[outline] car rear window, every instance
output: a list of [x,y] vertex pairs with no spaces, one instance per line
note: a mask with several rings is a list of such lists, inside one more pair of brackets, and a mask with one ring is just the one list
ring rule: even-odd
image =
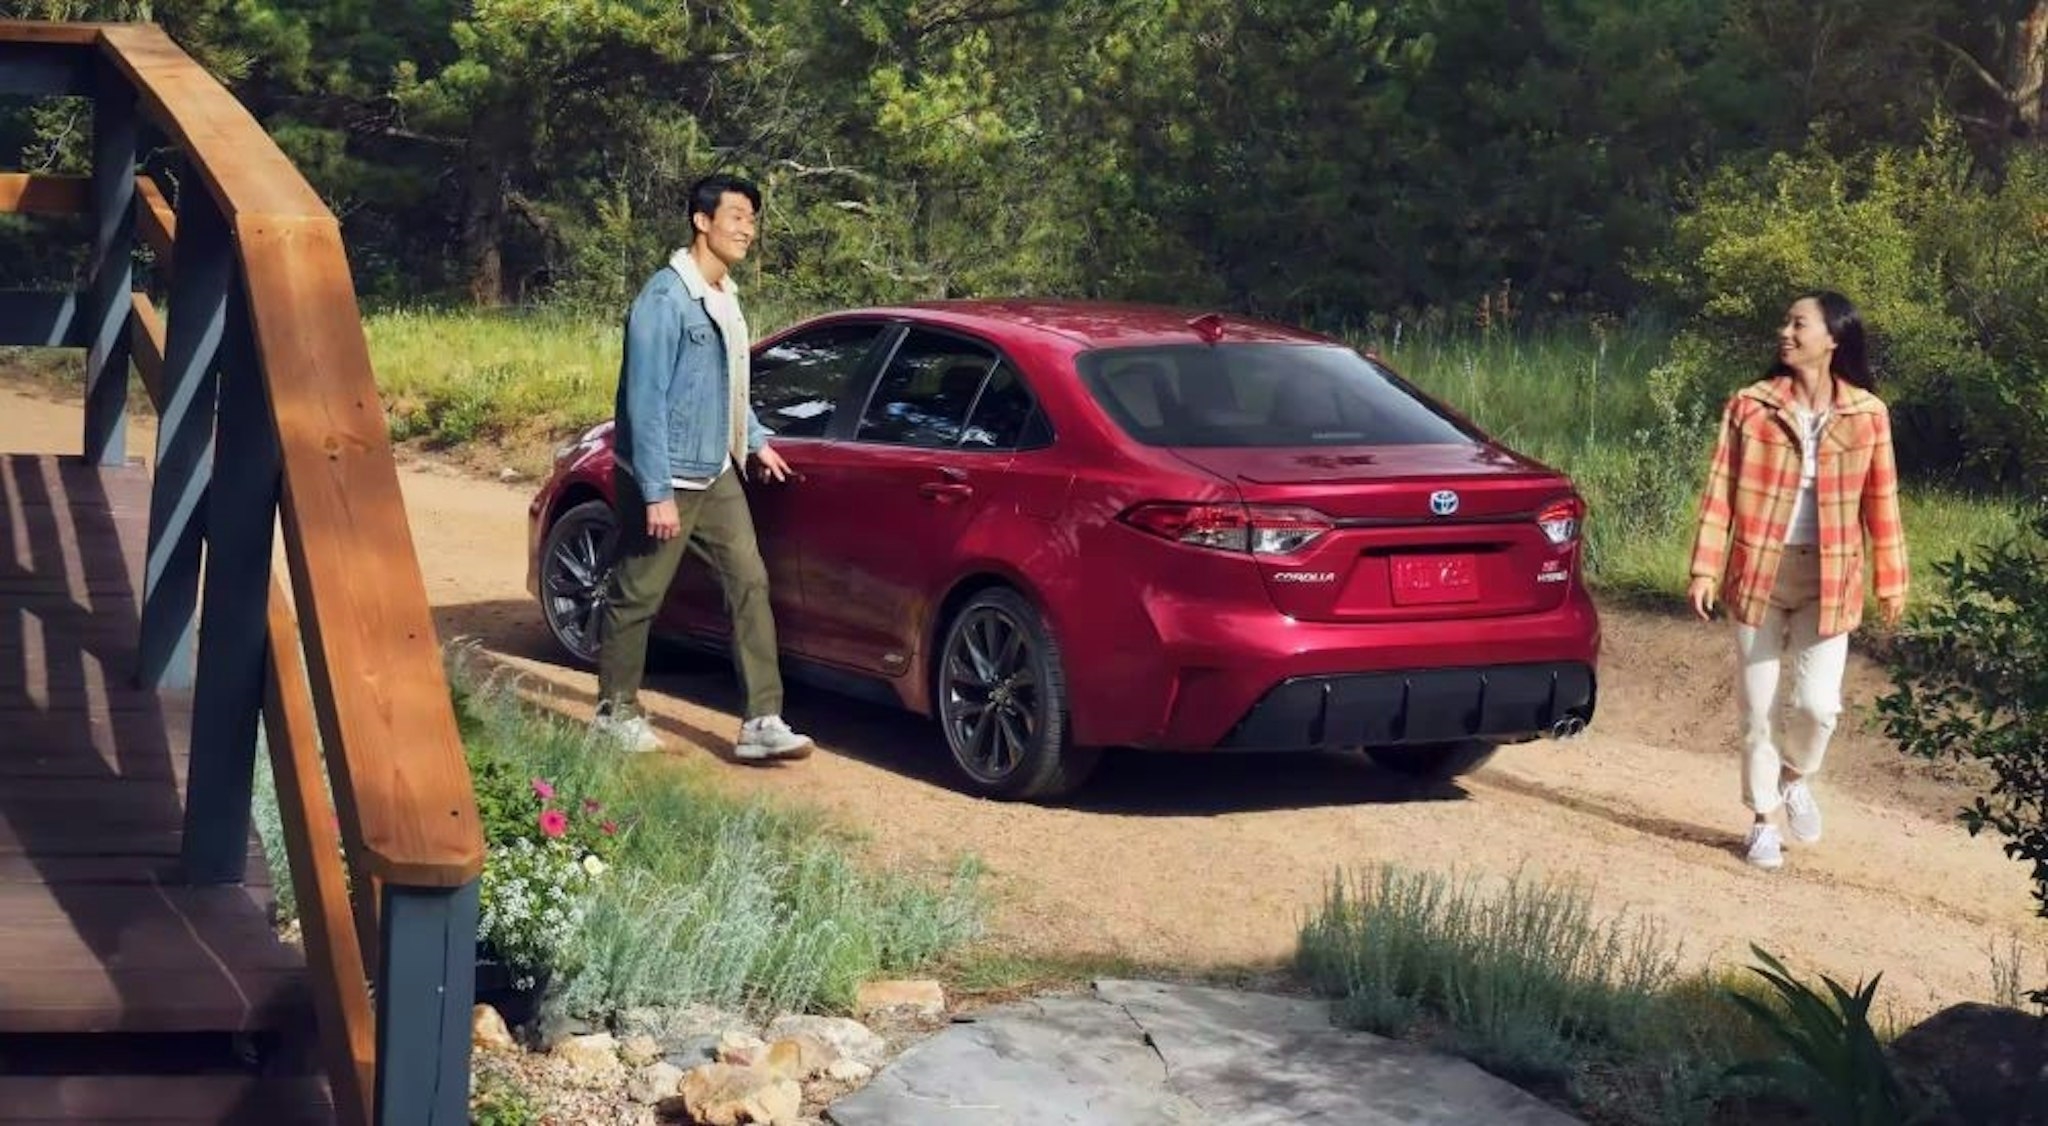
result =
[[1090,351],[1076,360],[1084,382],[1102,409],[1135,440],[1147,445],[1167,447],[1261,447],[1446,444],[1473,444],[1481,439],[1392,372],[1350,349],[1335,345],[1250,343],[1213,345],[1170,345]]

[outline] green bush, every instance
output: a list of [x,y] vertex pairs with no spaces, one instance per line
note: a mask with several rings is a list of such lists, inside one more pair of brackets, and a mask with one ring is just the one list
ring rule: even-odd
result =
[[1429,1018],[1448,1022],[1451,1047],[1506,1077],[1526,1081],[1568,1081],[1591,1062],[1627,1056],[1676,1053],[1685,1040],[1682,1026],[1670,1020],[1663,994],[1677,979],[1677,955],[1660,932],[1594,918],[1588,899],[1578,890],[1517,878],[1490,893],[1473,879],[1455,884],[1442,876],[1383,867],[1369,877],[1346,880],[1340,872],[1321,908],[1303,927],[1296,966],[1316,988],[1339,999],[1338,1017],[1352,1026],[1388,1035],[1401,1035]]
[[[2048,918],[2048,501],[2036,513],[2032,533],[1935,564],[1954,594],[1950,600],[1934,607],[1896,647],[1891,659],[1893,690],[1878,702],[1885,729],[1906,753],[1926,759],[1976,760],[1989,769],[1993,782],[1959,817],[1973,835],[1991,827],[2004,837],[2007,855],[2028,864],[2040,913]],[[2048,1004],[2048,983],[2031,995],[2035,1003]]]
[[1689,318],[1673,360],[1695,404],[1713,404],[1769,366],[1775,329],[1795,292],[1815,288],[1839,289],[1859,304],[1873,333],[1875,366],[1898,423],[1901,459],[1909,468],[1965,471],[1984,481],[2048,469],[2048,180],[2048,152],[2020,151],[1998,178],[1976,166],[1953,124],[1937,118],[1915,150],[1879,148],[1857,158],[1838,158],[1817,140],[1800,152],[1776,154],[1761,170],[1726,166],[1702,187],[1698,208],[1678,221],[1674,246],[1644,273]]
[[948,878],[866,870],[858,861],[859,842],[809,812],[732,797],[698,765],[661,755],[623,756],[580,725],[524,702],[511,682],[491,675],[484,660],[457,646],[449,663],[472,760],[506,764],[480,784],[480,794],[507,790],[511,822],[525,824],[517,788],[542,778],[562,793],[628,812],[606,874],[596,882],[581,920],[573,965],[555,977],[554,999],[573,1013],[602,1014],[640,1005],[710,1004],[770,1012],[846,1007],[862,980],[921,969],[979,936],[982,917],[979,863],[963,857]]
[[1728,991],[1729,999],[1745,1011],[1780,1047],[1780,1055],[1735,1065],[1733,1075],[1758,1078],[1817,1113],[1829,1126],[1894,1126],[1911,1120],[1906,1090],[1898,1080],[1870,1019],[1870,1010],[1882,973],[1852,992],[1825,975],[1821,978],[1825,993],[1793,978],[1781,961],[1759,947],[1751,946],[1761,965],[1751,969],[1774,990],[1776,1004],[1769,1004],[1737,989]]

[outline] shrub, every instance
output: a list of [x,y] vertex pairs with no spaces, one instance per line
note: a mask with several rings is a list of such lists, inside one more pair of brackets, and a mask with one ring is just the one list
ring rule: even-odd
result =
[[1517,878],[1490,894],[1472,879],[1456,884],[1438,875],[1382,867],[1370,877],[1334,880],[1323,906],[1302,930],[1296,966],[1317,989],[1338,998],[1338,1017],[1348,1024],[1383,1034],[1400,1035],[1428,1017],[1448,1021],[1453,1048],[1511,1079],[1568,1080],[1590,1061],[1628,1054],[1669,1053],[1684,1037],[1668,1016],[1662,994],[1677,980],[1677,954],[1654,928],[1597,920],[1581,890]]
[[[1893,690],[1878,702],[1885,729],[1905,753],[1927,759],[1976,760],[1989,769],[1993,783],[1958,815],[1973,836],[1990,827],[2004,837],[2006,854],[2029,865],[2040,914],[2048,918],[2048,501],[2036,513],[2031,537],[2019,537],[1935,564],[1953,592],[1951,600],[1933,607],[1895,649],[1891,658]],[[2048,1004],[2048,984],[2030,995],[2036,1003]]]
[[1745,1061],[1731,1069],[1733,1075],[1759,1078],[1818,1113],[1824,1122],[1841,1126],[1892,1126],[1909,1120],[1907,1098],[1870,1021],[1870,1007],[1883,974],[1877,975],[1852,993],[1831,978],[1822,976],[1825,994],[1793,978],[1781,961],[1754,944],[1751,949],[1762,965],[1751,969],[1771,986],[1778,1005],[1767,1004],[1739,990],[1729,990],[1729,999],[1744,1010],[1777,1044],[1782,1053],[1765,1059]]
[[1691,317],[1674,356],[1693,397],[1712,404],[1768,367],[1771,336],[1794,291],[1820,287],[1842,290],[1860,305],[1873,329],[1876,365],[1897,419],[1902,462],[1919,469],[1965,467],[1986,481],[2048,466],[2048,238],[2048,153],[2022,151],[1997,181],[1975,165],[1953,124],[1937,118],[1916,150],[1879,149],[1853,159],[1834,156],[1817,140],[1801,152],[1776,154],[1763,169],[1725,168],[1706,183],[1696,210],[1677,221],[1674,247],[1646,276]]

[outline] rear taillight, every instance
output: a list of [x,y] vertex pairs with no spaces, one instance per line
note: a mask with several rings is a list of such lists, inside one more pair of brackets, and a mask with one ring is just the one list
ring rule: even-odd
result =
[[1538,525],[1550,543],[1560,547],[1570,544],[1579,536],[1585,511],[1585,505],[1581,499],[1573,497],[1551,503],[1540,510],[1536,518]]
[[1329,517],[1306,508],[1229,504],[1202,504],[1158,502],[1135,506],[1120,517],[1126,524],[1161,538],[1200,547],[1258,555],[1286,555],[1300,551],[1335,527]]

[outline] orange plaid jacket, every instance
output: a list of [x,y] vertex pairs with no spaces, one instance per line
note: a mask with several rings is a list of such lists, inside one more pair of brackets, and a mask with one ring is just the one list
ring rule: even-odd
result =
[[[1801,476],[1801,440],[1791,411],[1793,380],[1787,375],[1760,380],[1733,395],[1726,406],[1700,510],[1699,524],[1691,561],[1691,575],[1721,581],[1722,597],[1736,621],[1754,626],[1762,622],[1779,566]],[[1816,486],[1822,600],[1819,633],[1823,638],[1849,632],[1860,624],[1865,603],[1864,556],[1866,535],[1874,562],[1877,597],[1904,596],[1908,585],[1907,553],[1899,507],[1897,473],[1888,408],[1876,395],[1838,379],[1832,417],[1821,435]]]

